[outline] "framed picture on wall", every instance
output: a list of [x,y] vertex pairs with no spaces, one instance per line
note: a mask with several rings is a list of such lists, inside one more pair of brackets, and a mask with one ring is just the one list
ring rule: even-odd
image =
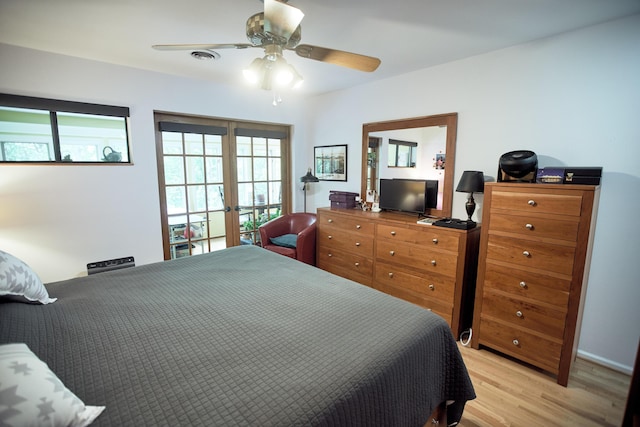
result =
[[333,145],[329,146],[318,146],[314,147],[314,174],[319,180],[330,181],[347,181],[347,145]]

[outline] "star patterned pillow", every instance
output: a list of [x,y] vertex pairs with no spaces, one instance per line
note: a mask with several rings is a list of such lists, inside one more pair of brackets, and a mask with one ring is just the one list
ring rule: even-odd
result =
[[0,426],[29,426],[33,425],[62,426],[89,426],[104,409],[104,406],[86,406],[74,393],[73,394],[49,368],[47,364],[42,361],[23,343],[0,345]]
[[36,273],[24,262],[10,254],[0,250],[0,296],[5,295],[13,295],[21,298],[25,298],[29,301],[36,301],[45,304],[55,302],[57,298],[50,298],[48,293],[44,285]]

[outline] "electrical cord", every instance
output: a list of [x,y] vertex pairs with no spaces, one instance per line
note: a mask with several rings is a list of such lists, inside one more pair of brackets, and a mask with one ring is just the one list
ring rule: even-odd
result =
[[[460,338],[459,340],[462,346],[467,347],[469,346],[471,341],[472,335],[472,328],[468,328],[470,329],[464,331],[460,334]],[[464,338],[466,334],[468,334],[468,337],[465,341],[465,338]]]

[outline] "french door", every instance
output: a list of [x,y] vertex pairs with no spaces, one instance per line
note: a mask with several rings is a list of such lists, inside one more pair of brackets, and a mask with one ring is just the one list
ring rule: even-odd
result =
[[281,125],[250,123],[203,117],[186,116],[164,113],[155,113],[157,155],[164,253],[165,260],[213,251],[241,244],[261,245],[258,228],[264,222],[290,211],[291,203],[290,191],[289,144],[289,127]]

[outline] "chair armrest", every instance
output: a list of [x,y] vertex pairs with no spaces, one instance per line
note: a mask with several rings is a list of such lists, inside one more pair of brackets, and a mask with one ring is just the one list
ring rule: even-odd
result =
[[296,247],[297,255],[297,259],[311,265],[315,265],[316,245],[316,224],[314,223],[299,233],[298,234]]

